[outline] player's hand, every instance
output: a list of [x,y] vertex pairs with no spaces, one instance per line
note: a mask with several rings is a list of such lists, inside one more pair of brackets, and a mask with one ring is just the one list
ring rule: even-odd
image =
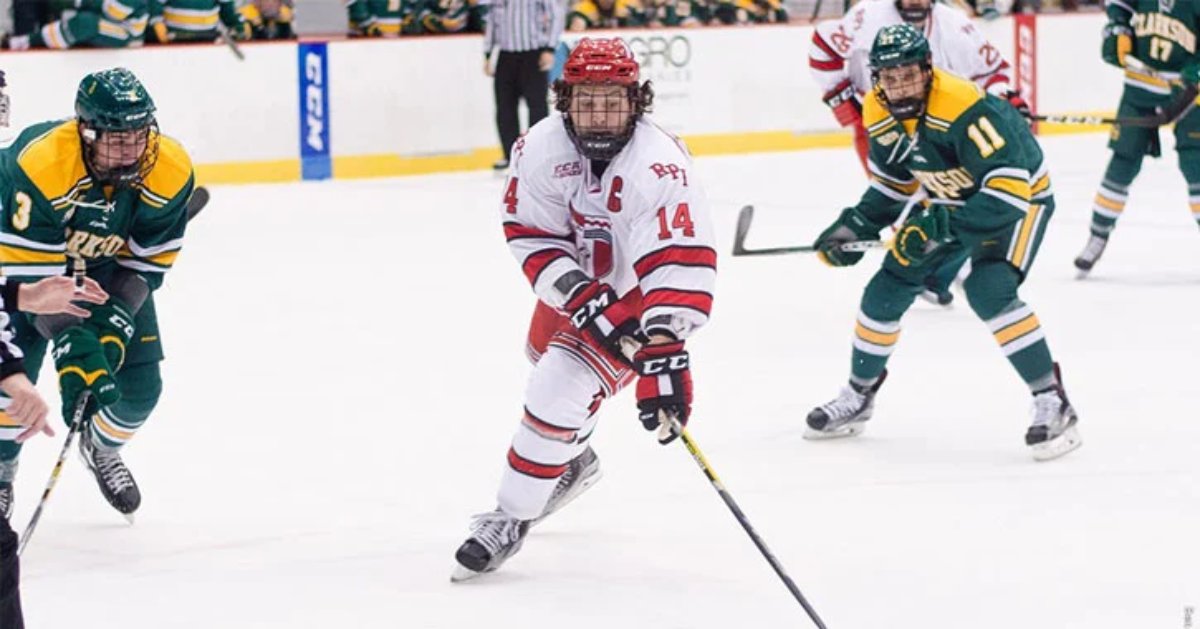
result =
[[813,244],[819,259],[828,265],[838,267],[855,265],[865,253],[856,251],[842,251],[839,247],[845,243],[862,240],[874,240],[878,238],[879,229],[855,208],[845,208],[837,220],[823,231]]
[[925,263],[938,251],[952,240],[949,223],[949,213],[944,205],[932,205],[909,218],[900,229],[895,237],[892,253],[901,265],[918,267]]
[[857,93],[850,80],[846,79],[838,84],[823,96],[824,102],[832,109],[839,125],[843,126],[862,125],[862,106]]
[[483,67],[484,75],[490,77],[494,76],[495,71],[491,63],[490,58],[485,57]]
[[671,418],[676,419],[681,427],[686,425],[690,415],[693,392],[689,355],[682,341],[670,341],[667,337],[657,336],[654,343],[643,346],[634,356],[634,367],[638,375],[636,390],[639,418],[645,429],[652,431],[659,430],[659,443],[668,444],[679,435],[672,428]]
[[594,280],[581,284],[572,290],[563,307],[573,326],[580,330],[593,345],[607,352],[612,356],[627,364],[629,360],[622,351],[621,342],[622,337],[636,338],[640,333],[640,324],[636,313],[626,304],[620,302],[614,290],[605,284]]
[[54,432],[47,422],[48,407],[45,401],[25,374],[19,372],[11,375],[0,382],[0,389],[11,398],[10,404],[5,410],[6,414],[25,428],[14,440],[18,443],[23,443],[40,432],[50,436],[55,436]]
[[554,64],[555,56],[553,52],[549,51],[543,51],[539,56],[538,63],[538,67],[541,72],[549,72],[552,68]]
[[112,373],[119,371],[123,365],[127,348],[135,331],[134,318],[131,309],[120,300],[114,297],[103,304],[91,306],[91,316],[83,325],[94,333],[104,351],[107,362],[112,368]]
[[1133,32],[1129,25],[1111,22],[1105,26],[1103,33],[1102,57],[1105,62],[1120,68],[1125,67],[1125,57],[1133,50]]
[[1032,122],[1033,114],[1029,105],[1025,100],[1020,93],[1014,90],[1010,90],[1004,94],[1004,98],[1025,118],[1027,122]]
[[68,423],[72,420],[71,415],[78,397],[86,390],[90,390],[95,403],[101,407],[111,405],[121,398],[110,365],[105,356],[105,352],[95,332],[82,326],[74,326],[55,336],[52,354],[58,375],[63,414]]
[[72,302],[84,302],[98,305],[106,302],[108,295],[93,278],[84,278],[82,290],[76,292],[74,279],[66,276],[55,276],[43,279],[35,283],[21,284],[18,288],[18,306],[21,311],[36,314],[67,314],[85,318],[90,317],[90,312]]
[[1186,85],[1196,87],[1194,86],[1200,85],[1200,62],[1194,62],[1183,67],[1180,74],[1181,81]]

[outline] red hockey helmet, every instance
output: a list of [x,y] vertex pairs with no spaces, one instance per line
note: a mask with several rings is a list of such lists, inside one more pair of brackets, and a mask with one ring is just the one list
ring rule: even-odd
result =
[[563,67],[563,77],[555,82],[556,109],[564,114],[566,130],[582,154],[589,159],[605,161],[613,159],[631,139],[638,120],[643,113],[649,110],[653,97],[649,82],[638,83],[639,66],[628,46],[620,38],[604,39],[583,38],[571,52]]
[[639,72],[639,66],[626,44],[618,38],[606,39],[583,38],[570,53],[563,67],[563,79],[567,85],[595,84],[636,85]]

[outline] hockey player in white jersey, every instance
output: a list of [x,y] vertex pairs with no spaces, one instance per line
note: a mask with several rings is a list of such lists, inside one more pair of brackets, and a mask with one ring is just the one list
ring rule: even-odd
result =
[[537,124],[513,145],[512,162],[500,210],[508,244],[539,299],[529,333],[529,352],[535,366],[526,389],[524,413],[509,450],[495,510],[475,517],[471,535],[456,552],[456,581],[494,570],[520,548],[530,527],[578,495],[599,477],[598,459],[588,444],[600,404],[636,379],[638,418],[666,444],[676,437],[668,417],[687,423],[693,392],[685,340],[707,321],[712,303],[717,259],[706,201],[692,171],[690,156],[680,142],[644,116],[654,96],[648,83],[638,83],[638,65],[622,40],[583,38],[570,54],[554,87],[558,112]]
[[1008,74],[1009,65],[995,46],[988,41],[962,10],[931,0],[863,0],[839,20],[831,20],[816,24],[809,61],[813,77],[824,92],[823,99],[831,108],[840,126],[854,128],[855,146],[865,172],[867,168],[867,134],[862,125],[862,95],[872,89],[868,60],[870,49],[879,30],[890,25],[908,23],[921,30],[931,45],[934,66],[973,81],[989,92],[1008,100],[1027,116],[1029,108],[1019,94],[1012,91]]

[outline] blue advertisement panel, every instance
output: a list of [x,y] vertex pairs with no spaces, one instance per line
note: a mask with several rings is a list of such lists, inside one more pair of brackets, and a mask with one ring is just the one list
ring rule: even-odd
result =
[[305,42],[298,45],[299,83],[299,133],[302,179],[307,180],[329,179],[332,174],[332,164],[330,143],[327,47],[326,42]]

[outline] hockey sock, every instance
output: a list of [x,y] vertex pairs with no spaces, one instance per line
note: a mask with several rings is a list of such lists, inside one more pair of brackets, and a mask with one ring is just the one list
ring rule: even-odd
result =
[[1115,228],[1115,224],[1123,211],[1127,200],[1129,186],[1140,171],[1143,156],[1131,157],[1114,153],[1094,200],[1091,233],[1102,238],[1107,238]]
[[894,349],[900,333],[900,321],[879,321],[868,316],[860,311],[857,318],[853,345],[852,366],[850,382],[861,387],[871,387],[883,373],[887,361]]
[[1200,226],[1200,162],[1200,150],[1180,150],[1179,155],[1179,164],[1188,186],[1189,205],[1192,215],[1198,226]]
[[135,365],[129,365],[119,372],[117,378],[121,393],[121,399],[116,403],[102,409],[94,415],[88,435],[96,446],[105,449],[114,449],[119,448],[129,441],[148,418],[157,403],[161,390],[161,382],[158,362],[152,362]]

